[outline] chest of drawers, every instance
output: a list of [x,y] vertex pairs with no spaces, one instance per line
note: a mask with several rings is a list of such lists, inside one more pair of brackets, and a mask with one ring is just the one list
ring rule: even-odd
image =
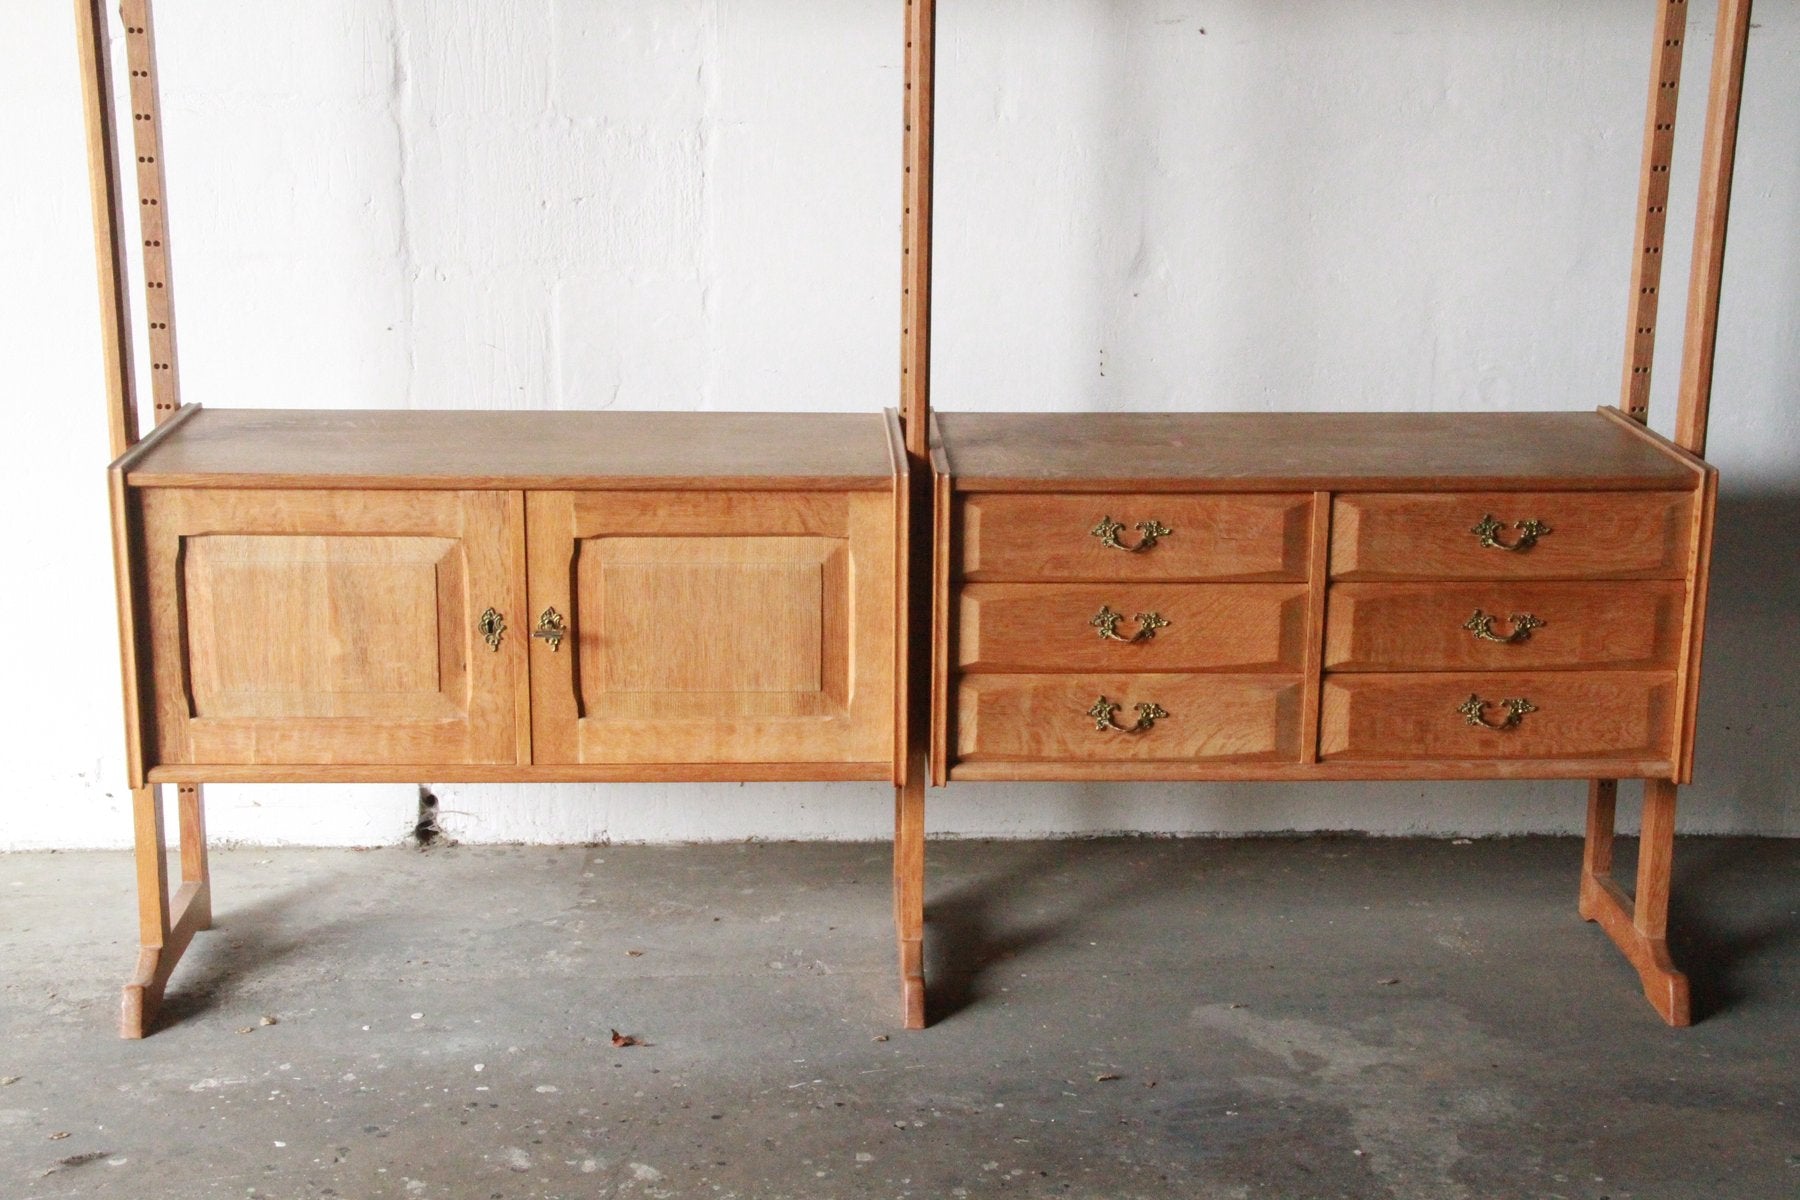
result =
[[1483,417],[1474,431],[1464,415],[939,414],[935,450],[937,527],[932,735],[935,779],[1687,778],[1713,480],[1710,468],[1631,423],[1603,413]]

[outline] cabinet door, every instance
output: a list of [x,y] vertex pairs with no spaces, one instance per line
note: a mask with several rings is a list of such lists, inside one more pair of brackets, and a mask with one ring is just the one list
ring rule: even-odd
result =
[[528,495],[531,611],[537,624],[552,610],[567,629],[561,643],[534,637],[531,655],[534,754],[539,764],[864,763],[891,761],[894,720],[895,515],[889,493],[682,493],[559,492]]
[[522,496],[515,492],[421,492],[177,490],[145,489],[141,495],[143,585],[151,632],[156,764],[335,765],[509,764],[523,761],[528,746]]

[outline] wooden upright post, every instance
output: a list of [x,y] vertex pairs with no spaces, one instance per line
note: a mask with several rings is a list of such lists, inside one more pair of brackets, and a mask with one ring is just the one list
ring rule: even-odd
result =
[[[931,475],[929,456],[931,274],[935,36],[935,0],[905,0],[904,180],[903,184],[901,414],[911,474],[909,534],[914,564],[931,563]],[[904,1027],[917,1030],[926,1024],[923,952],[925,746],[929,719],[929,630],[907,629],[907,707],[903,733],[906,740],[904,776],[895,793],[894,906],[902,985]],[[906,585],[913,589],[909,623],[930,612],[929,571],[913,570]]]
[[1647,100],[1639,188],[1624,373],[1620,409],[1640,423],[1647,422],[1657,329],[1675,127],[1679,97],[1688,5],[1686,0],[1659,0],[1655,26],[1655,45]]
[[902,412],[907,448],[916,465],[923,465],[929,454],[932,269],[932,203],[933,199],[936,0],[906,0],[906,18],[902,297]]
[[88,145],[88,162],[101,316],[103,364],[111,455],[116,459],[139,439],[139,424],[132,345],[122,184],[120,177],[105,0],[75,0],[75,10]]
[[1675,441],[1684,448],[1703,456],[1706,444],[1726,237],[1752,0],[1720,0],[1702,158]]
[[[124,190],[108,15],[105,0],[75,0],[75,11],[86,121],[110,447],[115,459],[138,441],[141,433],[134,360]],[[196,784],[177,788],[182,884],[171,897],[159,787],[134,778],[132,791],[140,915],[140,954],[136,973],[123,990],[121,1035],[141,1038],[153,1024],[169,976],[193,934],[211,925],[211,905],[201,788]],[[173,418],[181,406],[175,346],[172,280],[158,94],[150,0],[123,0],[120,6],[130,78],[125,97],[132,116],[132,154],[135,162],[153,417],[157,425]],[[130,605],[131,523],[123,510],[115,513],[115,552],[121,565],[119,604]],[[124,675],[127,715],[136,713],[139,682],[128,647]],[[128,731],[128,745],[136,745],[135,731]],[[131,623],[121,621],[127,641]]]
[[[1701,165],[1675,441],[1686,450],[1704,455],[1709,411],[1726,232],[1752,0],[1720,0]],[[1688,979],[1672,963],[1666,940],[1678,787],[1672,779],[1646,779],[1635,896],[1628,896],[1612,877],[1617,782],[1612,780],[1591,781],[1580,895],[1580,914],[1599,923],[1638,971],[1648,1000],[1669,1025],[1686,1026],[1691,1020]],[[1661,0],[1647,119],[1622,408],[1633,420],[1647,421],[1672,144],[1685,18],[1685,0]],[[1692,611],[1701,612],[1703,596],[1690,598]],[[1694,587],[1704,587],[1704,571],[1696,574]],[[1687,669],[1698,671],[1697,656]]]

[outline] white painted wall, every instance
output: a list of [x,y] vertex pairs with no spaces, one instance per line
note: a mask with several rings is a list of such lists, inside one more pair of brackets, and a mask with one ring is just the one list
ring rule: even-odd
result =
[[[158,0],[185,395],[212,405],[871,410],[896,400],[901,4],[896,0],[327,0],[294,5]],[[1652,0],[944,0],[941,31],[938,401],[944,409],[1430,409],[1482,411],[1596,406],[1616,398]],[[1,848],[125,845],[116,649],[102,477],[106,446],[71,5],[9,0],[0,52],[6,184],[0,191],[0,390],[9,438],[0,562],[7,564]],[[1762,0],[1751,51],[1721,340],[1712,456],[1725,473],[1697,785],[1685,793],[1683,829],[1800,834],[1795,639],[1800,589],[1800,3]],[[933,832],[1012,835],[1119,829],[1190,832],[1304,829],[1480,833],[1572,830],[1580,817],[1579,784],[1463,786],[971,786],[931,794]],[[463,839],[528,841],[886,836],[889,789],[860,785],[442,787],[445,826]],[[226,840],[331,844],[393,842],[411,826],[410,787],[210,788],[212,833]],[[1695,4],[1668,283],[1682,285],[1712,6]],[[1658,426],[1669,424],[1674,337],[1659,365]]]

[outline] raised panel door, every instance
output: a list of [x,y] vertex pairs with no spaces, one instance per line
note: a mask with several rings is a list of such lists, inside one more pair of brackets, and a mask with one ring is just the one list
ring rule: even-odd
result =
[[522,505],[518,493],[180,490],[141,491],[144,588],[151,625],[154,765],[507,764],[523,761],[529,746],[524,704]]
[[534,741],[537,762],[564,764],[874,763],[891,761],[893,732],[894,517],[891,493],[696,493],[550,492],[528,496],[531,609],[538,624],[532,655]]

